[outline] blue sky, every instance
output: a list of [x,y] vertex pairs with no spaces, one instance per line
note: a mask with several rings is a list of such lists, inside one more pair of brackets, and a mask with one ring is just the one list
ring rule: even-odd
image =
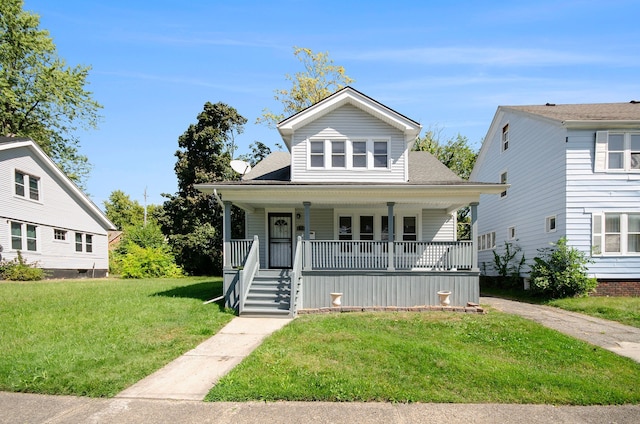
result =
[[95,0],[25,0],[25,9],[41,15],[41,28],[49,30],[60,54],[70,65],[92,65],[89,89],[104,107],[99,129],[81,134],[81,150],[94,166],[86,188],[100,208],[111,192],[120,189],[142,203],[146,187],[149,203],[162,203],[161,193],[173,193],[178,189],[174,170],[177,139],[197,117],[205,102],[225,102],[249,120],[238,140],[239,153],[246,153],[256,139],[274,148],[280,140],[277,131],[253,123],[265,107],[280,112],[280,104],[273,99],[274,89],[291,87],[285,76],[302,70],[293,53],[293,45],[329,53],[334,62],[345,67],[347,75],[356,80],[351,86],[423,125],[423,132],[430,127],[440,128],[445,139],[462,133],[478,148],[499,105],[622,102],[640,98],[640,1],[476,1],[307,1]]

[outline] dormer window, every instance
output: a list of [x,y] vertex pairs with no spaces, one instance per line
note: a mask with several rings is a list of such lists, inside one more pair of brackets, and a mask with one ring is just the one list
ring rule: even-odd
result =
[[385,169],[389,168],[389,139],[365,139],[315,140],[309,140],[308,169],[320,168],[329,169],[356,169],[360,170],[375,169]]

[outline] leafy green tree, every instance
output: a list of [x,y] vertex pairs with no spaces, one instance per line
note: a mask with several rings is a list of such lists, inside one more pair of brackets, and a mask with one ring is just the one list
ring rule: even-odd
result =
[[[108,200],[104,201],[105,213],[109,219],[120,231],[132,226],[141,227],[145,225],[145,216],[144,207],[136,200],[132,200],[129,195],[120,190],[115,190],[110,195]],[[156,222],[155,216],[160,212],[161,206],[151,204],[147,206],[147,222]]]
[[315,53],[307,48],[294,47],[294,54],[304,67],[304,71],[291,75],[286,73],[285,78],[291,82],[292,86],[289,90],[285,89],[275,90],[275,99],[283,104],[283,109],[282,113],[275,113],[265,108],[261,117],[257,119],[256,123],[266,123],[269,127],[273,127],[286,117],[294,114],[322,100],[355,80],[347,76],[343,67],[334,64],[330,58],[328,52]]
[[28,137],[36,141],[69,177],[82,186],[91,169],[87,157],[79,153],[79,140],[73,135],[77,130],[96,127],[99,118],[98,111],[102,106],[92,99],[92,93],[85,90],[90,67],[80,66],[69,67],[57,54],[56,48],[48,31],[39,29],[39,16],[23,10],[23,0],[0,0],[0,135],[14,135]]
[[[469,144],[469,140],[465,137],[459,134],[454,138],[443,140],[441,136],[442,130],[436,127],[428,129],[423,137],[416,139],[413,149],[419,151],[427,151],[433,155],[446,166],[463,179],[467,180],[472,172],[477,157],[477,153]],[[470,239],[470,209],[467,207],[458,210],[457,215],[457,224],[458,222],[457,235],[459,240],[466,240]]]
[[248,162],[253,166],[254,166],[269,155],[271,153],[271,149],[263,143],[259,141],[256,141],[250,145],[251,153],[240,156],[240,159],[244,160]]
[[174,195],[164,194],[167,198],[158,217],[163,233],[167,236],[178,263],[189,274],[211,275],[220,274],[222,267],[222,207],[210,196],[202,193],[195,189],[194,184],[218,181],[231,180],[239,178],[230,167],[234,136],[243,132],[243,127],[247,120],[232,107],[220,102],[215,104],[208,102],[204,104],[204,110],[198,115],[196,124],[192,124],[178,140],[179,149],[176,153],[177,160],[175,170],[178,180],[178,192]]

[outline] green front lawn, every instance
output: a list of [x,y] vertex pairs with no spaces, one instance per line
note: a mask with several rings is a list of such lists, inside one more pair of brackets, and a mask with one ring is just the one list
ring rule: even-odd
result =
[[34,282],[24,283],[0,282],[0,386],[0,390],[9,391],[92,396],[97,397],[112,396],[156,370],[217,332],[233,315],[223,312],[217,304],[203,305],[203,301],[219,296],[222,291],[221,278],[184,278],[179,279],[121,280],[114,279]]
[[640,364],[517,317],[491,310],[487,315],[448,313],[366,313],[302,316],[272,336],[212,389],[207,397],[209,401],[281,400],[304,401],[356,401],[571,404],[579,405],[640,403]]
[[549,301],[548,305],[597,317],[622,323],[628,325],[640,328],[640,297],[587,297],[585,298],[571,298]]

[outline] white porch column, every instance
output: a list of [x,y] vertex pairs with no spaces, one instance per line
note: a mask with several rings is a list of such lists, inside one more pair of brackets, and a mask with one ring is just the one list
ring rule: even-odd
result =
[[311,259],[312,257],[310,237],[310,210],[311,202],[305,201],[307,202],[303,202],[304,208],[304,235],[303,266],[304,270],[309,270],[312,268]]
[[231,209],[232,203],[229,201],[224,201],[223,224],[223,268],[227,269],[232,267],[231,260]]
[[387,270],[391,271],[395,271],[394,260],[394,243],[395,239],[394,228],[394,202],[387,202],[388,210],[388,264]]
[[478,262],[478,247],[477,243],[478,229],[477,223],[478,213],[477,209],[479,202],[470,203],[471,217],[471,230],[472,252],[472,266],[471,270],[477,272],[479,271]]

